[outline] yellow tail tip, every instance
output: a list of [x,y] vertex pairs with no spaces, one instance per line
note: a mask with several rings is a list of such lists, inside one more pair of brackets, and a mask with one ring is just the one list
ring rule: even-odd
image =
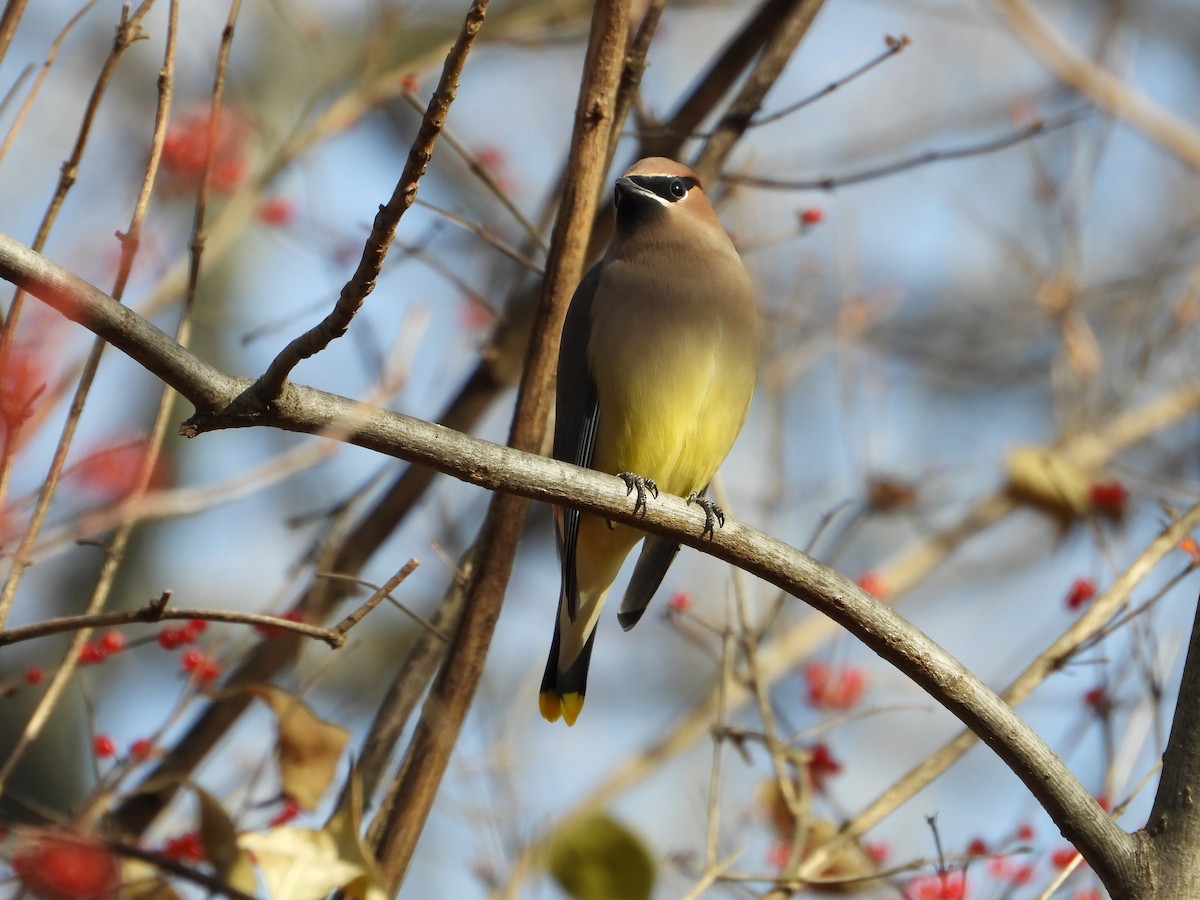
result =
[[539,694],[539,710],[542,717],[549,722],[553,722],[558,720],[562,713],[560,699],[557,694],[549,692],[544,692]]
[[568,726],[573,726],[584,704],[584,695],[579,693],[569,693],[561,696],[561,709],[564,720]]
[[568,726],[573,726],[583,706],[584,696],[578,693],[570,693],[563,695],[551,692],[544,692],[539,694],[539,711],[543,718],[550,722],[556,722],[561,716]]

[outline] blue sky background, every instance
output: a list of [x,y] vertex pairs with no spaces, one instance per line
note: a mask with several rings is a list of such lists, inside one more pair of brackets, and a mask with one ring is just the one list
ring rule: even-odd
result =
[[[834,564],[851,577],[885,566],[1003,483],[1006,451],[1099,424],[1195,377],[1196,320],[1174,315],[1200,272],[1196,175],[1131,129],[1097,116],[999,152],[928,166],[831,192],[720,191],[722,220],[744,250],[767,320],[764,374],[744,432],[720,475],[734,515],[803,548],[830,509],[861,502],[869,474],[886,473],[918,487],[914,508],[855,528]],[[697,614],[718,623],[732,584],[729,568],[689,550],[682,553],[651,616],[626,636],[606,614],[598,639],[586,712],[571,731],[539,720],[534,699],[550,631],[558,579],[548,514],[533,509],[480,692],[401,897],[486,897],[481,869],[506,877],[511,852],[706,695],[718,666],[657,612],[678,589],[694,594]],[[991,3],[830,0],[765,105],[772,112],[846,74],[883,49],[885,35],[908,34],[913,44],[870,74],[799,113],[748,134],[725,171],[801,179],[846,173],[932,149],[961,147],[1009,134],[1026,109],[1047,118],[1083,106],[1012,36]],[[1189,506],[1197,497],[1194,418],[1121,456],[1110,471],[1132,494],[1127,519],[1059,529],[1043,515],[1025,510],[971,542],[902,600],[899,609],[992,685],[1002,685],[1072,620],[1062,599],[1079,576],[1105,587],[1159,530],[1159,500]],[[391,195],[416,118],[377,113],[301,155],[267,189],[295,206],[295,220],[280,228],[253,221],[204,273],[193,346],[226,371],[257,375],[288,339],[317,320],[351,272],[376,206]],[[170,587],[179,605],[282,611],[305,581],[307,553],[332,505],[397,463],[344,446],[316,468],[197,516],[158,524],[139,535],[114,602],[132,607]],[[427,97],[445,46],[421,40],[423,22],[441,35],[466,4],[328,4],[247,3],[234,42],[228,100],[253,118],[255,162],[346,83],[370,37],[386,36],[377,53],[409,54]],[[536,219],[565,157],[583,50],[580,15],[507,41],[489,40],[492,24],[539,3],[495,2],[447,125],[469,150],[494,154],[516,205]],[[297,369],[295,380],[354,397],[369,392],[387,356],[407,375],[387,405],[414,416],[435,417],[472,368],[487,330],[471,326],[464,291],[418,259],[394,254],[349,336]],[[1134,708],[1147,689],[1128,665],[1132,646],[1156,659],[1170,698],[1195,583],[1169,595],[1138,635],[1127,629],[1039,690],[1021,710],[1093,790],[1121,797],[1146,773],[1161,746],[1154,720]],[[814,658],[867,667],[871,681],[862,716],[834,723],[804,705],[800,674],[783,679],[771,694],[786,727],[826,741],[843,763],[823,815],[851,814],[959,729],[956,720],[844,634],[820,646]],[[118,248],[112,232],[127,227],[149,138],[166,5],[122,63],[46,255],[107,290]],[[0,231],[30,242],[110,40],[119,4],[101,0],[66,39],[29,120],[0,165]],[[1157,1],[1106,13],[1087,3],[1040,4],[1069,38],[1165,106],[1195,123],[1200,97],[1195,49],[1200,20],[1186,2]],[[1034,824],[1039,853],[1062,844],[1023,787],[990,752],[978,748],[876,830],[895,863],[935,853],[924,816],[935,813],[947,851],[959,852],[974,835],[999,843],[1021,822]],[[381,607],[340,654],[312,646],[289,683],[308,687],[313,707],[360,733],[415,632],[398,611]],[[411,555],[424,563],[400,591],[412,608],[429,614],[446,584],[447,568],[475,535],[488,495],[444,478],[362,574],[380,583]],[[659,854],[703,849],[711,743],[703,739],[611,805]],[[159,726],[181,688],[177,659],[147,645],[86,673],[99,727],[124,746]],[[664,17],[642,86],[645,111],[664,116],[742,19],[748,4],[680,4]],[[258,430],[167,440],[176,485],[214,485],[314,440]],[[111,351],[76,438],[77,456],[148,426],[155,381]],[[492,250],[422,208],[405,216],[398,241],[419,244],[491,302],[502,303],[517,273]],[[764,753],[725,755],[722,848],[744,847],[738,869],[765,871],[771,839],[754,796],[771,771]],[[73,610],[96,566],[94,550],[57,542],[26,577],[11,625]],[[176,116],[207,103],[224,4],[184,4],[175,94]],[[137,310],[189,241],[190,198],[155,196],[128,303]],[[520,230],[441,145],[419,196],[520,243]],[[245,719],[199,778],[232,806],[245,801],[246,777],[270,755],[271,718],[261,709]],[[1082,378],[1064,357],[1060,330],[1036,298],[1053,278],[1076,286],[1101,354],[1098,371]],[[0,71],[0,90],[41,59],[74,3],[32,3]],[[1115,734],[1132,742],[1120,779],[1107,785],[1100,729],[1079,698],[1110,675],[1120,704]],[[75,693],[41,746],[40,760],[83,759],[87,746],[82,703]],[[56,409],[19,457],[11,499],[37,489],[66,408]],[[32,307],[26,323],[64,367],[87,347],[87,335]],[[211,628],[206,647],[232,659],[252,640],[236,628]],[[4,651],[3,671],[53,659],[49,641]],[[66,489],[49,525],[65,527],[97,498]],[[487,414],[476,434],[503,441],[513,398],[509,393]],[[690,882],[664,862],[657,897],[678,897]],[[774,592],[746,578],[753,609],[768,609]],[[1183,564],[1177,558],[1136,592],[1143,599]],[[824,221],[800,234],[796,212],[819,206]],[[383,9],[414,25],[388,33],[373,18]],[[533,879],[519,896],[559,897],[547,879]],[[846,330],[855,303],[872,313],[861,335]],[[190,827],[186,805],[161,825],[162,835]],[[1125,823],[1140,824],[1152,792],[1134,801]],[[814,614],[789,600],[781,627]],[[999,895],[980,870],[971,896]],[[631,163],[632,136],[619,149],[615,170]],[[256,782],[252,800],[271,796],[269,779]],[[248,344],[242,339],[270,322],[282,324]],[[0,136],[14,119],[13,104],[0,112]],[[154,316],[171,330],[177,305]]]

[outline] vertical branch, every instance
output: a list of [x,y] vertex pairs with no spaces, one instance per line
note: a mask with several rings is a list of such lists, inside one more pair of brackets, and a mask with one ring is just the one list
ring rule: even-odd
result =
[[779,77],[822,6],[825,0],[801,0],[789,13],[763,49],[762,55],[731,105],[696,158],[692,166],[703,183],[711,182],[735,144],[742,135],[773,85]]
[[209,193],[216,161],[216,149],[219,140],[223,93],[234,31],[242,0],[232,0],[221,37],[211,97],[204,165],[194,211],[187,284],[180,326],[179,343],[186,346],[190,324],[190,313],[193,307],[198,286],[200,266],[206,238],[205,225]]
[[1144,833],[1149,845],[1148,863],[1155,869],[1155,888],[1168,890],[1163,896],[1193,896],[1200,887],[1200,811],[1196,803],[1200,793],[1200,705],[1195,701],[1200,695],[1200,603],[1198,601],[1169,739],[1163,758],[1163,768],[1153,806]]
[[0,61],[3,60],[27,4],[27,0],[8,0],[0,17]]
[[[629,25],[629,0],[598,0],[595,6],[572,136],[570,172],[553,232],[533,341],[527,354],[509,441],[515,448],[537,452],[541,448],[552,395],[552,379],[561,328],[569,298],[581,276],[590,229],[602,184]],[[529,502],[511,495],[495,494],[474,550],[475,565],[468,586],[465,606],[455,638],[423,708],[421,717],[398,776],[392,817],[383,830],[376,850],[388,888],[394,891],[403,878],[476,689],[499,613]]]

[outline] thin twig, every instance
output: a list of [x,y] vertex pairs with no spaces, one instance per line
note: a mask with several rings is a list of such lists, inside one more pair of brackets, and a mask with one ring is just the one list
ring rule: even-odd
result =
[[[412,574],[420,564],[418,559],[411,559],[372,594],[360,607],[344,618],[330,630],[331,633],[343,636],[382,601],[390,598],[390,593]],[[448,643],[449,639],[428,621],[402,604],[395,604],[407,615],[441,640]]]
[[[38,737],[62,695],[79,661],[81,649],[90,636],[90,629],[84,628],[74,632],[66,650],[47,687],[0,770],[0,792],[24,754]],[[46,484],[39,495],[39,509],[44,516],[43,502],[48,503],[61,474],[63,461],[91,386],[105,343],[98,339],[94,344],[74,399]],[[150,436],[136,472],[130,496],[139,497],[147,491],[166,434],[174,393],[169,386],[163,385]],[[107,603],[133,530],[133,522],[117,530],[110,541],[83,615],[98,614]],[[147,0],[131,20],[126,21],[123,12],[122,27],[101,77],[103,84],[107,82],[124,47],[141,37],[140,20],[149,10],[151,0]],[[164,67],[170,71],[174,64],[176,13],[170,19]],[[139,199],[131,218],[131,231],[138,229],[148,206]],[[142,193],[148,197],[156,172],[156,161],[147,164]],[[160,79],[159,105],[169,105],[169,80]],[[36,533],[32,522],[23,538],[27,564],[29,548]],[[161,137],[167,117],[160,113],[156,118],[155,132]],[[17,564],[16,560],[5,589],[15,591]],[[186,342],[187,316],[181,319],[177,337]],[[60,204],[67,191],[61,189],[55,199]],[[124,289],[123,277],[119,273],[117,287]],[[82,133],[78,153],[82,155]],[[42,522],[35,511],[38,528]],[[90,114],[85,129],[90,131]],[[101,93],[99,82],[95,94]],[[76,158],[71,165],[79,165]]]
[[[14,119],[0,147],[0,161],[3,160],[20,130],[37,96],[44,81],[55,61],[62,44],[72,29],[95,4],[98,0],[88,0],[67,22],[55,37],[39,69],[37,76]],[[8,15],[14,9],[6,7],[4,19],[0,26],[12,26],[14,30],[17,22]],[[18,18],[21,11],[18,7],[16,11]],[[2,35],[5,28],[0,28],[0,35]],[[25,2],[21,1],[17,6],[23,6]],[[0,53],[6,48],[0,46]]]
[[428,106],[400,177],[388,202],[379,208],[355,273],[342,289],[334,308],[323,321],[292,341],[279,353],[256,383],[255,392],[263,403],[269,403],[279,396],[290,373],[299,362],[321,351],[331,342],[344,334],[368,295],[372,292],[401,218],[412,205],[457,92],[458,82],[475,39],[484,22],[488,0],[475,0],[446,59],[440,79]]
[[927,151],[893,162],[841,175],[792,180],[727,172],[721,176],[730,183],[756,188],[778,190],[818,190],[831,191],[838,188],[882,178],[934,163],[977,156],[999,151],[1082,120],[1091,112],[1089,107],[1046,119],[1040,119],[1022,128],[997,138],[960,147]]
[[[85,401],[89,393],[105,345],[104,341],[95,341],[78,382],[74,396],[45,478],[39,491],[37,503],[12,557],[10,570],[0,591],[0,629],[7,619],[19,584],[30,561],[30,554],[56,491]],[[113,46],[97,78],[83,116],[72,152],[63,165],[55,191],[36,233],[32,249],[39,252],[45,245],[62,203],[77,177],[78,167],[89,139],[95,117],[117,64],[125,51],[141,34],[141,22],[154,0],[146,0],[132,15],[123,9]],[[24,293],[19,284],[0,333],[0,372],[5,370],[15,338]],[[0,460],[0,506],[4,502],[17,446],[16,423],[9,423]]]
[[853,81],[869,72],[884,62],[902,52],[911,42],[906,34],[897,39],[889,35],[885,40],[886,49],[867,62],[863,64],[846,75],[828,84],[820,90],[775,112],[757,117],[752,120],[749,127],[753,128],[772,123],[792,114],[833,93]]
[[[185,608],[162,608],[152,603],[140,609],[61,617],[6,630],[0,633],[0,647],[55,634],[141,623],[154,623],[171,620],[200,620],[248,625],[263,629],[291,631],[304,636],[318,639],[337,649],[345,645],[345,630],[328,629],[276,616],[228,610]],[[370,608],[357,610],[360,619]]]
[[692,166],[702,183],[711,183],[732,150],[760,108],[767,94],[777,81],[823,5],[824,0],[802,0],[791,9],[778,29],[770,33],[758,60],[742,85],[740,90],[695,158]]

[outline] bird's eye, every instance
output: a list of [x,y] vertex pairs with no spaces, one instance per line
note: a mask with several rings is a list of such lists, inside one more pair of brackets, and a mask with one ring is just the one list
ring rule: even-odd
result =
[[669,188],[671,195],[677,199],[681,199],[687,195],[687,187],[681,178],[674,178],[670,183]]

